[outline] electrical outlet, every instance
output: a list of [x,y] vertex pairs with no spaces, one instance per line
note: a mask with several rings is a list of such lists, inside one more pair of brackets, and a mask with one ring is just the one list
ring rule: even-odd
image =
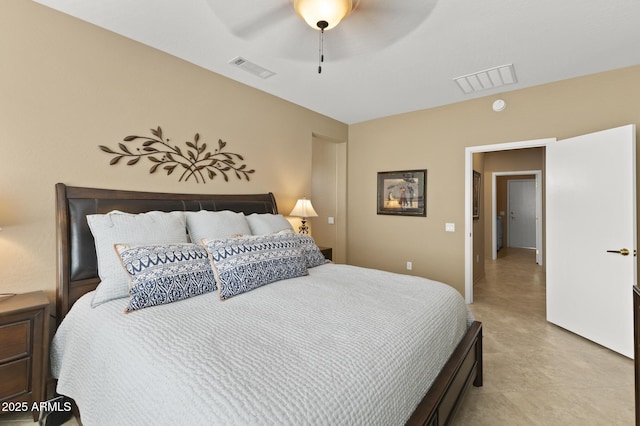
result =
[[412,262],[408,261],[407,260],[406,266],[407,270],[412,270]]
[[334,217],[328,217],[328,224],[332,225],[336,222],[335,221]]

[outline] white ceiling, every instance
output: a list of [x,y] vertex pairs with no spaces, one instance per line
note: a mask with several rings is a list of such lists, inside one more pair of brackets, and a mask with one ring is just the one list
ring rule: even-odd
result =
[[[325,60],[321,74],[317,73],[319,33],[308,26],[294,11],[290,0],[34,0],[40,3],[158,49],[230,78],[349,124],[390,115],[439,106],[579,76],[640,64],[640,0],[360,0],[356,10],[334,29],[325,33]],[[506,64],[513,64],[517,79],[516,84],[464,94],[452,78]],[[227,63],[238,55],[277,74],[267,79],[262,79]]]

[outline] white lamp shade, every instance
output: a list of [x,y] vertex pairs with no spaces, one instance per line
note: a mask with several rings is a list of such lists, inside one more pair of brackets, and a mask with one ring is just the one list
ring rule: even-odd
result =
[[308,25],[315,29],[319,29],[318,24],[319,21],[326,21],[329,25],[324,29],[328,30],[334,27],[345,17],[352,11],[352,0],[294,0],[294,8],[299,15],[306,21]]
[[317,217],[318,215],[314,209],[312,205],[310,200],[305,198],[300,198],[302,199],[297,200],[296,204],[290,214],[290,216],[301,217],[305,218],[312,217]]

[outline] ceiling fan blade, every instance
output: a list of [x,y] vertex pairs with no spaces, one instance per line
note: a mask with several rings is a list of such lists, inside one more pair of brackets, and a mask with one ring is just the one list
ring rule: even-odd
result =
[[325,35],[325,44],[328,59],[339,60],[375,50],[381,50],[397,42],[412,32],[425,22],[435,7],[437,0],[400,0],[396,1],[380,0],[360,0],[357,8],[334,29]]
[[[312,29],[295,13],[292,0],[236,0],[232,1],[214,0],[206,0],[214,13],[234,36],[259,44],[268,42],[269,50],[277,56],[302,62],[315,62],[319,54],[319,31]],[[397,42],[420,26],[428,17],[439,0],[357,0],[354,10],[335,28],[324,32],[324,53],[326,61],[337,61],[385,48]]]
[[287,0],[272,1],[258,0],[241,0],[227,1],[207,0],[207,2],[215,14],[234,36],[244,39],[251,39],[261,36],[266,32],[276,27],[286,20],[297,17],[291,2]]
[[295,11],[290,7],[284,5],[269,10],[261,16],[256,17],[239,24],[230,30],[239,37],[244,39],[258,37],[267,30],[277,26],[286,20],[292,18],[292,13],[295,18]]

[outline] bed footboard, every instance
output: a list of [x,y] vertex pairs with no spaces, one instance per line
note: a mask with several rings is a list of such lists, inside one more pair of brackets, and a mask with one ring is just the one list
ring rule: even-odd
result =
[[450,424],[458,408],[467,389],[472,382],[476,388],[483,385],[482,359],[482,324],[476,320],[471,326],[432,385],[429,391],[417,407],[407,424],[412,426],[416,425],[439,426]]

